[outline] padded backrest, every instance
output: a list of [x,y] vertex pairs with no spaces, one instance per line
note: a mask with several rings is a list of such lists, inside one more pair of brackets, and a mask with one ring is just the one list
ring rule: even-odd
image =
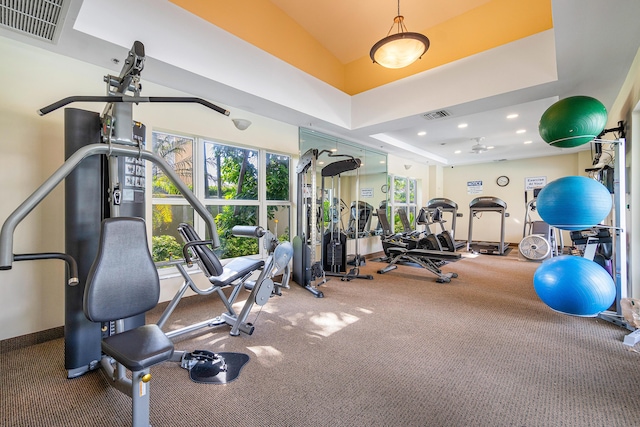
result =
[[387,217],[386,210],[387,209],[378,209],[377,212],[378,219],[381,225],[383,231],[385,235],[391,235],[392,233],[390,224]]
[[85,287],[83,308],[87,319],[96,322],[104,322],[122,319],[144,313],[157,305],[160,294],[160,286],[159,277],[153,260],[148,248],[147,236],[145,222],[140,218],[119,217],[106,219],[102,222],[98,251],[89,273]]
[[413,231],[407,215],[406,210],[402,208],[398,208],[396,212],[398,213],[400,219],[403,226],[403,231],[406,233]]
[[[208,246],[204,245],[193,245],[191,248],[199,259],[198,264],[204,274],[210,277],[220,276],[224,270],[222,265],[213,251]],[[197,241],[202,241],[198,235],[190,224],[182,223],[179,226],[179,230],[186,243]]]

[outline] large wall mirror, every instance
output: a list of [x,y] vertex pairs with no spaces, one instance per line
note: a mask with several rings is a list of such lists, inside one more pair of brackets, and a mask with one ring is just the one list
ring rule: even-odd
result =
[[[323,180],[322,175],[322,170],[332,163],[352,157],[360,160],[361,164],[360,168],[341,173],[339,179],[326,177],[324,179],[325,221],[333,224],[346,232],[348,238],[354,238],[357,231],[361,237],[375,235],[378,223],[375,217],[376,209],[386,205],[387,197],[387,155],[339,138],[301,128],[299,132],[299,143],[301,155],[312,149],[317,149],[320,154],[317,161],[316,174],[318,197],[320,197]],[[358,215],[358,224],[356,229],[354,215]]]

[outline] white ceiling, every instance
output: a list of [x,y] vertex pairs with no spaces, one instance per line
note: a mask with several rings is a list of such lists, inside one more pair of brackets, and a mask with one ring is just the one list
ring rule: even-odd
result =
[[[142,78],[225,106],[231,110],[238,109],[332,135],[402,157],[431,164],[458,165],[558,154],[590,147],[561,150],[547,146],[538,135],[538,121],[544,110],[560,98],[576,95],[597,97],[608,109],[612,106],[640,45],[640,0],[554,0],[552,30],[352,96],[346,94],[164,0],[112,0],[107,3],[99,0],[69,0],[61,33],[52,45],[0,28],[1,35],[117,71],[122,67],[112,64],[111,58],[123,59],[135,39],[144,42],[147,58]],[[295,0],[271,0],[344,62],[367,55],[371,44],[385,35],[397,10],[396,1],[368,0],[366,8],[341,0],[302,2]],[[428,27],[449,18],[456,11],[440,6],[434,9],[435,0],[403,0],[401,10],[410,31]],[[481,143],[495,148],[479,154],[470,152],[477,138],[484,138]],[[435,120],[425,120],[423,114],[445,109],[451,116]],[[505,119],[511,113],[520,114],[516,119]],[[425,6],[438,13],[423,13]],[[459,123],[467,123],[466,129],[458,128]]]

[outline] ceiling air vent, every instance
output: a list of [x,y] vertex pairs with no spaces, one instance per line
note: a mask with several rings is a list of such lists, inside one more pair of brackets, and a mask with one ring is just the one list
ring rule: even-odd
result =
[[423,118],[427,120],[434,120],[450,116],[452,114],[445,110],[438,110],[440,111],[436,111],[423,114]]
[[53,41],[63,6],[64,0],[2,0],[0,3],[0,26],[14,30],[21,33],[30,35],[43,40]]

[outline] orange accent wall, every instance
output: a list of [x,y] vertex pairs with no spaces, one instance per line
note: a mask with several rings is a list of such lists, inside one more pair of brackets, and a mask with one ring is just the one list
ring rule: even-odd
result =
[[406,68],[397,70],[387,69],[372,63],[368,52],[363,52],[363,57],[344,66],[337,59],[298,24],[268,0],[169,0],[173,3],[311,75],[348,94],[353,95],[463,58],[553,28],[551,0],[494,0],[431,28],[418,30],[410,27],[409,31],[424,33],[430,40],[432,46],[422,58]]
[[352,95],[464,58],[526,37],[553,28],[552,13],[550,0],[495,0],[431,28],[418,31],[409,28],[410,31],[420,32],[430,38],[430,47],[423,57],[409,66],[402,69],[387,69],[372,62],[368,55],[346,65],[345,86],[344,91]]

